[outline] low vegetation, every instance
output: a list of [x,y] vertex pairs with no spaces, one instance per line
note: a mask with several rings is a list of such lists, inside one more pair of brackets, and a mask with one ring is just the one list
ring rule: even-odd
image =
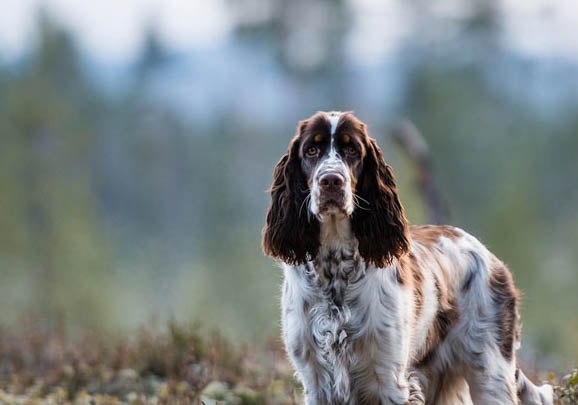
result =
[[[161,404],[217,404],[247,405],[268,404],[280,405],[301,403],[300,388],[294,380],[291,368],[277,339],[272,339],[260,350],[233,344],[216,332],[203,334],[198,325],[184,326],[172,321],[159,333],[144,328],[125,338],[113,338],[95,334],[87,334],[74,338],[62,328],[48,328],[29,320],[18,333],[0,330],[0,404],[44,405],[59,404],[81,405],[104,404],[108,405],[125,404],[136,405]],[[555,385],[559,405],[578,404],[578,369],[558,380],[552,374],[550,378]]]

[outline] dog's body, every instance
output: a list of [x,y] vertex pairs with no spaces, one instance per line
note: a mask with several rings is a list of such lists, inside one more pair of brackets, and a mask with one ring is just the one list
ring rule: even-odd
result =
[[477,404],[516,404],[515,366],[512,344],[518,340],[515,307],[516,293],[506,268],[474,238],[455,228],[427,227],[412,228],[410,233],[412,242],[409,255],[386,269],[366,265],[359,255],[346,220],[339,224],[330,222],[322,224],[322,233],[327,235],[315,260],[300,266],[284,265],[285,280],[282,302],[283,336],[289,354],[307,389],[308,403],[355,404],[406,404],[409,398],[408,369],[415,372],[429,404],[469,404],[464,376],[469,383]]
[[408,227],[392,174],[374,140],[368,137],[365,126],[349,113],[319,113],[300,124],[288,153],[277,165],[271,190],[272,201],[264,231],[264,251],[285,262],[282,304],[283,338],[289,355],[304,386],[307,404],[474,404],[478,405],[551,404],[551,388],[534,386],[516,367],[515,350],[520,341],[518,321],[518,293],[507,268],[476,239],[460,229],[440,226]]

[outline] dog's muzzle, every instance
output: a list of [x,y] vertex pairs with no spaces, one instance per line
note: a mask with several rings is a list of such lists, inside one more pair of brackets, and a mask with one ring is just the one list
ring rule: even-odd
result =
[[344,176],[336,172],[327,172],[318,177],[319,195],[319,205],[320,211],[325,211],[332,208],[340,210],[344,209],[345,197],[345,186],[346,182]]

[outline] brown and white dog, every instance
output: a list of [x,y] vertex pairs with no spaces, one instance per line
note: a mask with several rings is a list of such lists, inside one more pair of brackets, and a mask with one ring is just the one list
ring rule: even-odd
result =
[[409,227],[400,201],[391,167],[387,165],[375,140],[368,136],[366,126],[350,113],[320,112],[300,123],[288,151],[275,167],[270,206],[263,232],[263,248],[265,253],[283,262],[284,282],[282,297],[283,338],[290,358],[304,387],[307,404],[474,404],[479,405],[552,404],[551,386],[535,387],[517,367],[515,353],[520,341],[518,306],[519,294],[505,265],[472,236],[460,229],[447,226]]

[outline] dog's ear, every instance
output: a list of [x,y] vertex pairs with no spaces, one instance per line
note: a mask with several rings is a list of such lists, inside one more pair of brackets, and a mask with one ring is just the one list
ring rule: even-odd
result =
[[318,252],[320,241],[319,237],[320,231],[320,225],[318,219],[310,214],[308,204],[304,201],[309,194],[309,187],[301,166],[299,152],[302,136],[308,121],[300,121],[297,132],[290,145],[288,152],[280,160],[274,169],[273,182],[270,189],[271,203],[266,218],[266,223],[263,229],[262,247],[265,254],[293,265],[303,264],[312,259]]
[[394,258],[398,258],[408,251],[409,245],[408,224],[404,214],[404,209],[400,202],[393,172],[390,166],[386,164],[381,151],[374,139],[367,137],[367,152],[363,162],[362,172],[357,185],[356,193],[360,196],[362,201],[368,201],[367,209],[355,209],[352,218],[352,229],[359,243],[359,253],[365,261],[377,267],[385,267],[390,264]]

